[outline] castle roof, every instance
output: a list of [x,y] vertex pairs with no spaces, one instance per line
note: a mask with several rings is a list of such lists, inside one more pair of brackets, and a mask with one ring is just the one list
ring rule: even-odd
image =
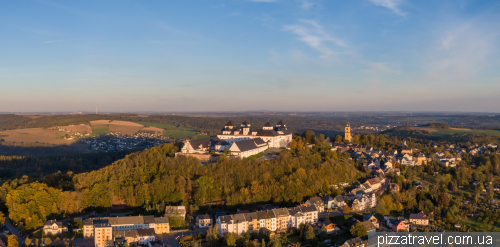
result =
[[265,127],[271,127],[270,123],[269,122],[268,120],[264,126]]
[[232,121],[230,121],[225,125],[228,126],[233,126]]

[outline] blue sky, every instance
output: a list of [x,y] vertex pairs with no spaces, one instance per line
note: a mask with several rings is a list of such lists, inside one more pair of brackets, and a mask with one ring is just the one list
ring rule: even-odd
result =
[[500,1],[437,1],[379,0],[339,1],[314,0],[152,1],[41,1],[1,1],[0,9],[0,111],[91,111],[97,107],[103,111],[221,111],[244,110],[328,111],[390,110],[401,111],[500,111]]

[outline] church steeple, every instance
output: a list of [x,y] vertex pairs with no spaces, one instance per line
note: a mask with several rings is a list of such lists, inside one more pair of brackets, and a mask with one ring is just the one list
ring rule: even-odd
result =
[[347,121],[345,129],[345,135],[344,139],[348,141],[349,142],[353,141],[352,140],[352,136],[350,130],[350,124],[348,118]]

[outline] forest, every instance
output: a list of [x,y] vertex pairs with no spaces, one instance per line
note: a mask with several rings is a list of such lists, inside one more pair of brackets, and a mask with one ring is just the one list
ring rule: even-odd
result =
[[63,214],[67,215],[81,212],[85,209],[106,208],[111,207],[114,200],[119,199],[129,207],[149,207],[153,205],[183,204],[201,206],[213,200],[225,200],[227,206],[269,202],[288,206],[303,202],[305,198],[312,196],[319,192],[327,194],[340,193],[330,185],[344,181],[355,181],[360,175],[354,164],[343,156],[325,149],[321,150],[322,144],[327,144],[324,139],[319,140],[316,149],[305,148],[299,136],[293,150],[282,152],[277,159],[265,162],[254,160],[231,159],[221,155],[217,163],[202,165],[198,159],[185,157],[173,158],[176,147],[172,144],[165,144],[131,154],[99,170],[77,174],[71,172],[54,174],[51,178],[44,181],[29,183],[27,176],[4,183],[0,188],[0,204],[5,204],[9,210],[12,220],[18,224],[20,229],[27,230],[41,226],[46,220],[55,218]]
[[60,155],[38,156],[0,156],[0,179],[10,178],[16,176],[27,175],[33,178],[43,177],[48,174],[59,172],[65,173],[69,171],[76,173],[86,172],[104,167],[119,159],[123,158],[131,152],[127,151],[120,151],[122,152],[100,153],[76,154]]

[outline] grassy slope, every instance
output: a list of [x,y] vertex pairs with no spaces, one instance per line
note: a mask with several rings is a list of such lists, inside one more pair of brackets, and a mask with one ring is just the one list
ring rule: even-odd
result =
[[433,132],[432,131],[432,135],[441,135],[460,134],[480,134],[487,135],[500,136],[500,131],[498,130],[491,130],[473,129],[467,130],[447,129],[437,129],[437,131]]
[[142,122],[136,122],[136,123],[148,126],[160,128],[165,129],[175,129],[176,127],[176,126],[165,124],[156,123]]
[[108,133],[109,132],[109,128],[108,125],[92,125],[91,127],[92,131],[92,135],[104,135]]

